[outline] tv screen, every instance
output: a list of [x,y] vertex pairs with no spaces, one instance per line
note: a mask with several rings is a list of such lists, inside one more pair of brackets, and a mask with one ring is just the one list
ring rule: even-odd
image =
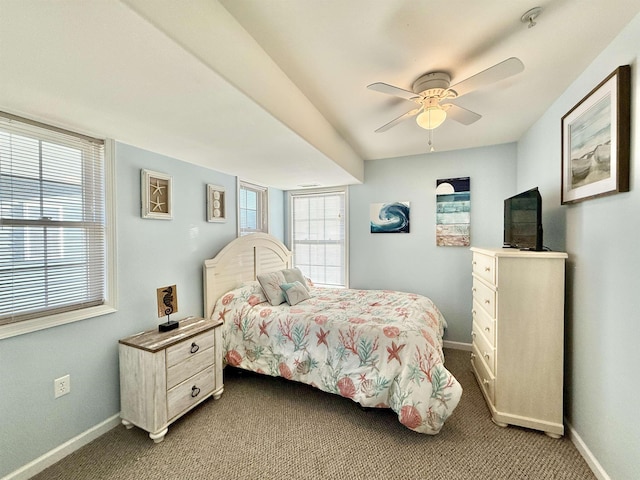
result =
[[519,248],[519,249],[540,251],[543,250],[542,209],[542,199],[537,187],[504,200],[504,247]]

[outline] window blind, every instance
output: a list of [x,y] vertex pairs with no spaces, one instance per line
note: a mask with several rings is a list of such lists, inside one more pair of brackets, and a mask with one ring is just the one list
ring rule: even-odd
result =
[[104,141],[44,125],[0,112],[0,325],[103,304],[106,291]]
[[292,245],[295,266],[301,269],[315,284],[337,286],[346,286],[346,246],[345,223],[345,199],[346,195],[344,191],[321,193],[292,193],[291,197],[292,225]]

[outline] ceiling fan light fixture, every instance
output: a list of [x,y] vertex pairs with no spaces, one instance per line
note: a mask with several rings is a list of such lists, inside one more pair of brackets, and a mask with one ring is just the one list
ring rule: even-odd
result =
[[419,126],[423,128],[428,130],[432,130],[438,127],[443,123],[447,116],[446,111],[438,105],[426,107],[416,118],[416,121]]

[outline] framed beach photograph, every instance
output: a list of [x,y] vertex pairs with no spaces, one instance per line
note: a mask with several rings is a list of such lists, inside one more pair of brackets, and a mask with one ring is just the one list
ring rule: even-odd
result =
[[141,214],[142,218],[151,219],[172,219],[172,177],[165,174],[144,169],[141,169]]
[[207,184],[207,222],[226,222],[226,192],[224,187],[210,184]]
[[566,204],[574,203],[606,195],[629,191],[630,131],[630,111],[631,79],[630,66],[626,65],[618,68],[586,96],[562,118],[562,172],[561,203]]

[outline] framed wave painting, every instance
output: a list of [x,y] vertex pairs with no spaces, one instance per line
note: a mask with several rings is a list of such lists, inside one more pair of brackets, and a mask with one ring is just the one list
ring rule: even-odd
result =
[[394,202],[392,203],[374,203],[370,205],[370,223],[371,233],[410,233],[410,202]]
[[470,246],[470,177],[461,177],[459,178],[440,179],[436,181],[436,246]]

